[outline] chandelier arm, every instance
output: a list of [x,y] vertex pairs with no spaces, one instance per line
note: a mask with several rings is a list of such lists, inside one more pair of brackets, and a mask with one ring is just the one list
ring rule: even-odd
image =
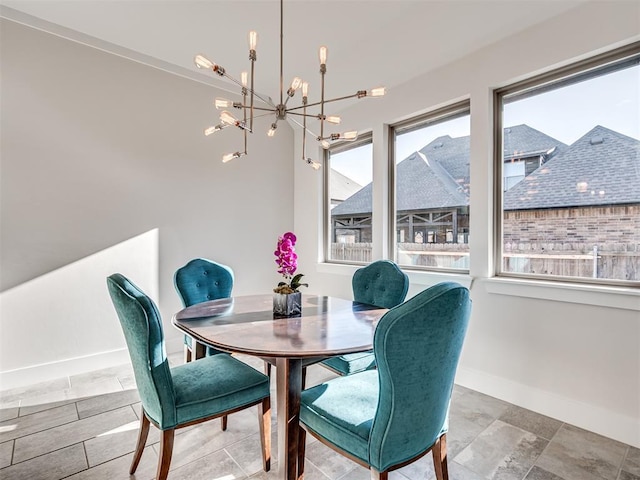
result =
[[319,119],[319,115],[317,114],[310,114],[297,112],[287,111],[287,114],[295,115],[304,117],[308,117],[312,118]]
[[[247,93],[248,93],[246,88],[243,88],[242,92],[243,96],[243,100],[242,105],[246,105],[246,103]],[[244,123],[246,126],[247,120],[247,110],[243,108],[243,117]],[[251,121],[250,128],[252,131],[253,127],[253,110],[251,110]],[[246,133],[245,135],[245,153],[246,151]]]
[[315,138],[318,138],[318,136],[312,131],[308,128],[307,128],[301,123],[294,118],[290,118],[289,120],[290,120],[302,128],[304,128],[306,131],[307,132]]
[[[275,108],[275,104],[269,98],[265,98],[260,94],[257,92],[252,88],[247,88],[248,92],[249,92],[263,102]],[[238,80],[226,73],[226,70],[222,77],[224,77],[236,84],[242,88],[244,88],[241,81]]]
[[[335,98],[308,104],[307,107],[312,107],[320,105],[323,103],[329,103],[358,97],[358,93],[354,94]],[[287,109],[287,113],[289,113],[294,110],[298,110],[304,107],[302,106],[296,106],[298,107],[293,107],[289,109]]]
[[[248,89],[252,94],[266,104],[271,106],[271,107],[275,108],[275,104],[271,101],[269,97],[265,98],[260,94],[252,89]],[[254,110],[259,108],[254,106]]]
[[[254,106],[253,109],[259,111],[267,111],[273,113],[277,112],[275,108],[268,107],[270,108],[262,107],[258,107]],[[237,108],[240,108],[248,109],[252,107],[245,105],[241,105],[241,106]]]
[[[254,66],[256,58],[255,51],[254,49],[250,54],[251,64],[251,84],[250,91],[251,89],[250,104],[250,128],[253,129],[254,111],[254,98],[255,94],[254,89]],[[246,150],[246,136],[245,138],[245,152]],[[246,109],[245,114],[246,116]]]
[[284,104],[283,103],[283,89],[284,85],[283,80],[283,0],[280,0],[280,105]]
[[324,120],[325,116],[324,113],[325,97],[324,99],[325,93],[325,82],[326,66],[323,62],[320,69],[321,77],[321,91],[320,110],[321,108],[320,117],[320,137],[323,137],[324,127]]
[[302,115],[303,117],[303,126],[302,153],[302,159],[306,161],[307,160],[306,153],[306,130],[307,132],[306,123],[307,117],[306,110],[307,102],[307,98],[305,95],[303,98],[303,107],[304,107]]
[[274,114],[273,113],[273,111],[269,111],[269,112],[261,114],[255,116],[256,120],[258,118],[264,117],[270,115]]

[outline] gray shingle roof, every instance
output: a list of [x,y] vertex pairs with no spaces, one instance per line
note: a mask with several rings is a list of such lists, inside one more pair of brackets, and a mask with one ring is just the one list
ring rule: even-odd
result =
[[[423,159],[419,153],[415,152],[397,165],[396,176],[397,183],[396,187],[397,195],[396,208],[400,211],[405,211],[422,209],[449,208],[468,205],[468,196],[462,192],[462,188],[453,179],[440,163],[429,158]],[[345,201],[335,207],[331,212],[332,216],[360,214],[371,212],[372,198],[372,183],[368,185]]]
[[522,124],[515,126],[504,128],[503,141],[503,152],[505,160],[517,157],[525,157],[531,154],[542,152],[543,153],[555,146],[558,149],[553,153],[556,155],[565,150],[567,145],[527,125]]
[[640,141],[634,139],[601,126],[596,126],[564,151],[545,163],[522,181],[504,194],[504,210],[510,210],[553,208],[563,207],[634,203],[640,202]]
[[468,195],[469,189],[469,174],[470,168],[469,164],[470,154],[470,136],[454,138],[447,136],[438,137],[420,150],[428,159],[433,160],[439,163],[448,171],[450,175],[464,190]]
[[[552,158],[504,194],[504,210],[533,209],[635,203],[640,201],[640,141],[600,126],[595,127],[569,147],[555,139],[526,125],[505,128],[504,145],[505,158],[516,156],[523,157],[557,147]],[[452,138],[447,135],[434,140],[419,151],[427,157],[426,162],[415,152],[397,165],[397,209],[401,211],[446,208],[468,205],[469,179],[469,137]],[[371,213],[373,185],[369,184],[333,209],[331,215],[349,215]]]

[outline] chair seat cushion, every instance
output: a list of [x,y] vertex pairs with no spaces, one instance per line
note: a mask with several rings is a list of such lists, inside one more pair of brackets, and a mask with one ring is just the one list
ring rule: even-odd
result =
[[377,370],[373,370],[338,378],[303,391],[301,396],[300,421],[311,430],[341,449],[360,459],[365,462],[369,461],[368,447],[369,437],[374,416],[377,408],[379,384]]
[[325,366],[343,376],[361,372],[376,368],[375,357],[372,350],[368,350],[370,351],[354,353],[331,357],[321,362]]
[[175,393],[177,423],[181,424],[256,402],[270,395],[268,377],[246,364],[228,355],[215,355],[178,366],[171,369]]

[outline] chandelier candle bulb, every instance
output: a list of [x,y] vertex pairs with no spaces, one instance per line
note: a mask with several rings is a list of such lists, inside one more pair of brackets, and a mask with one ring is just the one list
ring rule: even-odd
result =
[[238,123],[237,119],[230,113],[227,111],[223,111],[220,116],[220,119],[222,123],[229,125],[237,125]]
[[356,139],[358,135],[358,132],[356,131],[350,131],[342,134],[341,133],[341,138],[348,141],[351,141]]
[[220,97],[216,97],[214,101],[214,106],[215,104],[216,109],[221,109],[228,108],[233,106],[233,102],[224,98]]
[[319,60],[321,65],[326,65],[327,57],[327,52],[328,54],[327,47],[325,46],[321,46],[319,49]]
[[194,60],[197,67],[203,69],[209,69],[213,70],[215,68],[216,64],[207,59],[206,57],[200,54],[196,56]]
[[207,127],[204,131],[205,136],[208,136],[222,129],[223,127],[222,125],[218,124],[218,125]]
[[248,73],[247,71],[243,71],[242,73],[241,71],[241,83],[244,88],[246,88],[248,83]]
[[258,35],[256,31],[250,31],[248,35],[248,39],[249,47],[250,50],[256,50]]
[[328,116],[324,119],[328,122],[334,124],[340,124],[341,122],[341,117],[339,116],[335,116]]
[[369,96],[374,97],[384,96],[386,92],[386,88],[384,87],[379,87],[377,88],[371,89],[368,93]]
[[295,92],[302,84],[302,80],[298,77],[294,77],[287,92],[287,93],[289,97],[293,97],[295,93]]

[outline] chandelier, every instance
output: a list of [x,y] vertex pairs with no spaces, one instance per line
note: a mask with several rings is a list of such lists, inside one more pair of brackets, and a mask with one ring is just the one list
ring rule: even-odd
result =
[[[338,115],[325,115],[325,104],[352,98],[378,97],[385,95],[385,87],[380,87],[369,90],[360,90],[353,94],[325,100],[325,81],[327,54],[327,47],[322,45],[319,49],[320,73],[321,77],[320,100],[310,104],[308,100],[309,83],[298,77],[293,78],[288,89],[284,92],[283,71],[283,0],[280,0],[280,98],[278,105],[271,99],[256,92],[254,86],[254,66],[257,59],[256,49],[258,36],[256,31],[250,31],[248,36],[250,68],[250,73],[242,72],[239,81],[228,74],[224,68],[200,54],[196,55],[194,61],[198,68],[208,70],[235,83],[241,88],[242,102],[235,102],[219,97],[215,98],[214,104],[217,109],[222,110],[219,124],[204,129],[204,134],[208,136],[227,127],[236,127],[243,132],[244,142],[244,149],[223,155],[222,159],[223,163],[247,155],[247,134],[253,132],[254,118],[267,115],[274,115],[274,120],[267,134],[270,138],[275,135],[279,121],[287,119],[302,127],[302,159],[317,171],[321,165],[306,155],[307,133],[320,143],[323,149],[328,149],[334,141],[354,141],[358,135],[358,131],[349,131],[341,133],[325,133],[325,122],[331,124],[340,124],[341,119]],[[289,100],[294,97],[297,90],[301,90],[302,96],[301,106],[288,106]],[[319,134],[313,133],[307,126],[307,119],[319,121]],[[241,111],[240,116],[233,115],[228,109],[237,109]],[[309,113],[309,109],[319,109],[318,113]],[[262,102],[261,106],[256,105],[255,98]]]

